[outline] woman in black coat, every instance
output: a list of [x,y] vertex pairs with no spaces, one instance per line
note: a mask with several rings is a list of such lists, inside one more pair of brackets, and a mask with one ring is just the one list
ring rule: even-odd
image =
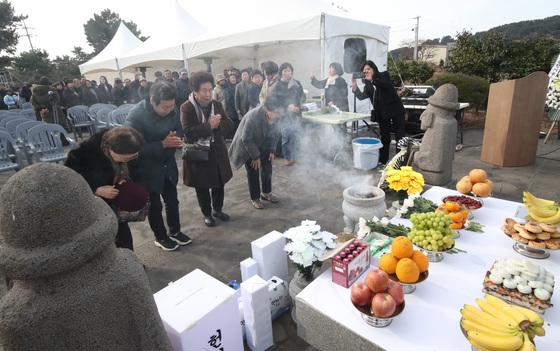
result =
[[329,65],[328,78],[318,81],[315,76],[311,76],[311,84],[318,89],[325,89],[325,101],[327,105],[332,104],[336,106],[342,111],[349,111],[348,96],[348,85],[344,78],[342,78],[343,73],[343,69],[340,63],[334,62]]
[[406,135],[405,130],[405,112],[404,107],[393,85],[388,72],[379,72],[378,68],[372,61],[368,60],[362,67],[364,90],[363,92],[358,88],[356,79],[352,77],[352,90],[357,98],[361,100],[369,98],[374,107],[371,118],[372,122],[378,122],[380,127],[381,139],[383,146],[380,152],[379,163],[386,164],[389,158],[389,151],[391,140],[391,132],[395,133],[397,142]]
[[[104,199],[111,208],[116,209],[115,202],[119,194],[118,187],[127,181],[140,182],[136,173],[136,159],[144,143],[143,137],[134,129],[127,127],[116,127],[96,134],[89,139],[81,143],[79,147],[69,152],[65,165],[71,168],[83,176],[96,196]],[[133,250],[133,243],[131,231],[126,221],[119,220],[117,236],[115,241],[117,247]]]
[[187,101],[181,105],[181,121],[184,131],[186,142],[190,144],[210,144],[209,161],[191,161],[183,160],[183,180],[185,185],[195,188],[199,205],[204,217],[204,223],[208,226],[215,226],[214,216],[223,221],[229,220],[229,216],[222,211],[224,196],[224,186],[233,176],[224,136],[234,132],[234,123],[226,115],[220,102],[212,99],[214,84],[213,76],[209,73],[200,71],[193,74],[190,79],[193,92]]
[[113,99],[112,94],[112,87],[108,82],[106,77],[104,76],[100,76],[99,80],[99,84],[97,87],[97,95],[100,103],[112,103]]

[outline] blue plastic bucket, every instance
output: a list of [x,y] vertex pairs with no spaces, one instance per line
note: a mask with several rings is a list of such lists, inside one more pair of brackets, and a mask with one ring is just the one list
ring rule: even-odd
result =
[[353,139],[352,143],[353,151],[353,159],[354,167],[358,169],[364,170],[368,170],[376,168],[378,163],[379,157],[379,149],[381,149],[383,145],[379,139],[370,137],[362,137]]

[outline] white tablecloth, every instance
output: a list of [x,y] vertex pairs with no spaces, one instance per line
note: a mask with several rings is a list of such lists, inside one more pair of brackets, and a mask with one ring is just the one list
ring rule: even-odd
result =
[[[512,216],[522,204],[493,198],[484,199],[484,207],[474,213],[474,220],[486,225],[486,233],[475,233],[462,230],[461,236],[456,242],[456,247],[468,253],[444,254],[444,260],[436,263],[430,263],[428,279],[417,286],[417,290],[411,294],[405,295],[405,308],[402,314],[396,317],[391,325],[385,328],[375,328],[366,324],[350,301],[350,289],[346,289],[331,282],[331,271],[327,270],[304,289],[297,297],[334,320],[377,345],[391,351],[417,350],[470,350],[470,345],[463,335],[459,327],[460,309],[464,304],[475,304],[475,299],[482,296],[482,282],[486,272],[491,266],[495,259],[504,257],[519,258],[529,260],[544,267],[555,275],[556,280],[560,279],[560,252],[552,250],[550,258],[543,260],[530,259],[515,252],[512,248],[513,241],[499,229],[504,217]],[[560,351],[560,292],[557,286],[551,301],[555,305],[544,314],[546,337],[536,337],[536,346],[539,351]],[[437,203],[445,196],[459,193],[439,187],[434,187],[425,193],[426,197]],[[398,220],[400,222],[410,226],[408,220]],[[373,265],[377,267],[378,261],[373,259]]]

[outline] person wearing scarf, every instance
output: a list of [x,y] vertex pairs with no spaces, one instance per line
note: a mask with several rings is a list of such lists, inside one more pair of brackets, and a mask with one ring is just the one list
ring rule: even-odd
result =
[[195,188],[199,205],[204,218],[205,225],[211,227],[216,225],[214,217],[226,222],[230,216],[222,211],[224,200],[224,186],[233,176],[226,145],[224,137],[230,135],[234,130],[234,122],[227,117],[222,105],[219,101],[212,99],[214,87],[214,77],[209,73],[201,71],[192,74],[190,80],[193,91],[186,102],[181,105],[181,121],[186,143],[210,146],[209,157],[208,161],[191,161],[183,160],[183,181],[185,185]]
[[326,79],[319,81],[313,74],[311,77],[311,84],[318,89],[325,89],[325,101],[326,105],[334,105],[342,111],[349,111],[348,94],[348,85],[344,78],[342,78],[343,73],[343,69],[340,63],[334,62],[329,65],[328,77]]

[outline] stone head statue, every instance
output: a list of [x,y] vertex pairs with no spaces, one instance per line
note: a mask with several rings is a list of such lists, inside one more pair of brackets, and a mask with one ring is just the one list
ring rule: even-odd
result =
[[456,112],[459,108],[458,97],[458,91],[455,85],[451,84],[444,84],[436,90],[436,93],[427,99],[429,104],[426,110],[421,114],[421,129],[426,130],[432,126],[435,116],[446,118],[453,118]]
[[11,177],[0,190],[0,273],[12,281],[14,286],[0,299],[0,342],[5,350],[170,350],[169,342],[159,315],[143,268],[131,251],[117,249],[114,243],[118,224],[114,213],[104,201],[94,196],[87,182],[77,173],[63,165],[39,163],[25,168]]

